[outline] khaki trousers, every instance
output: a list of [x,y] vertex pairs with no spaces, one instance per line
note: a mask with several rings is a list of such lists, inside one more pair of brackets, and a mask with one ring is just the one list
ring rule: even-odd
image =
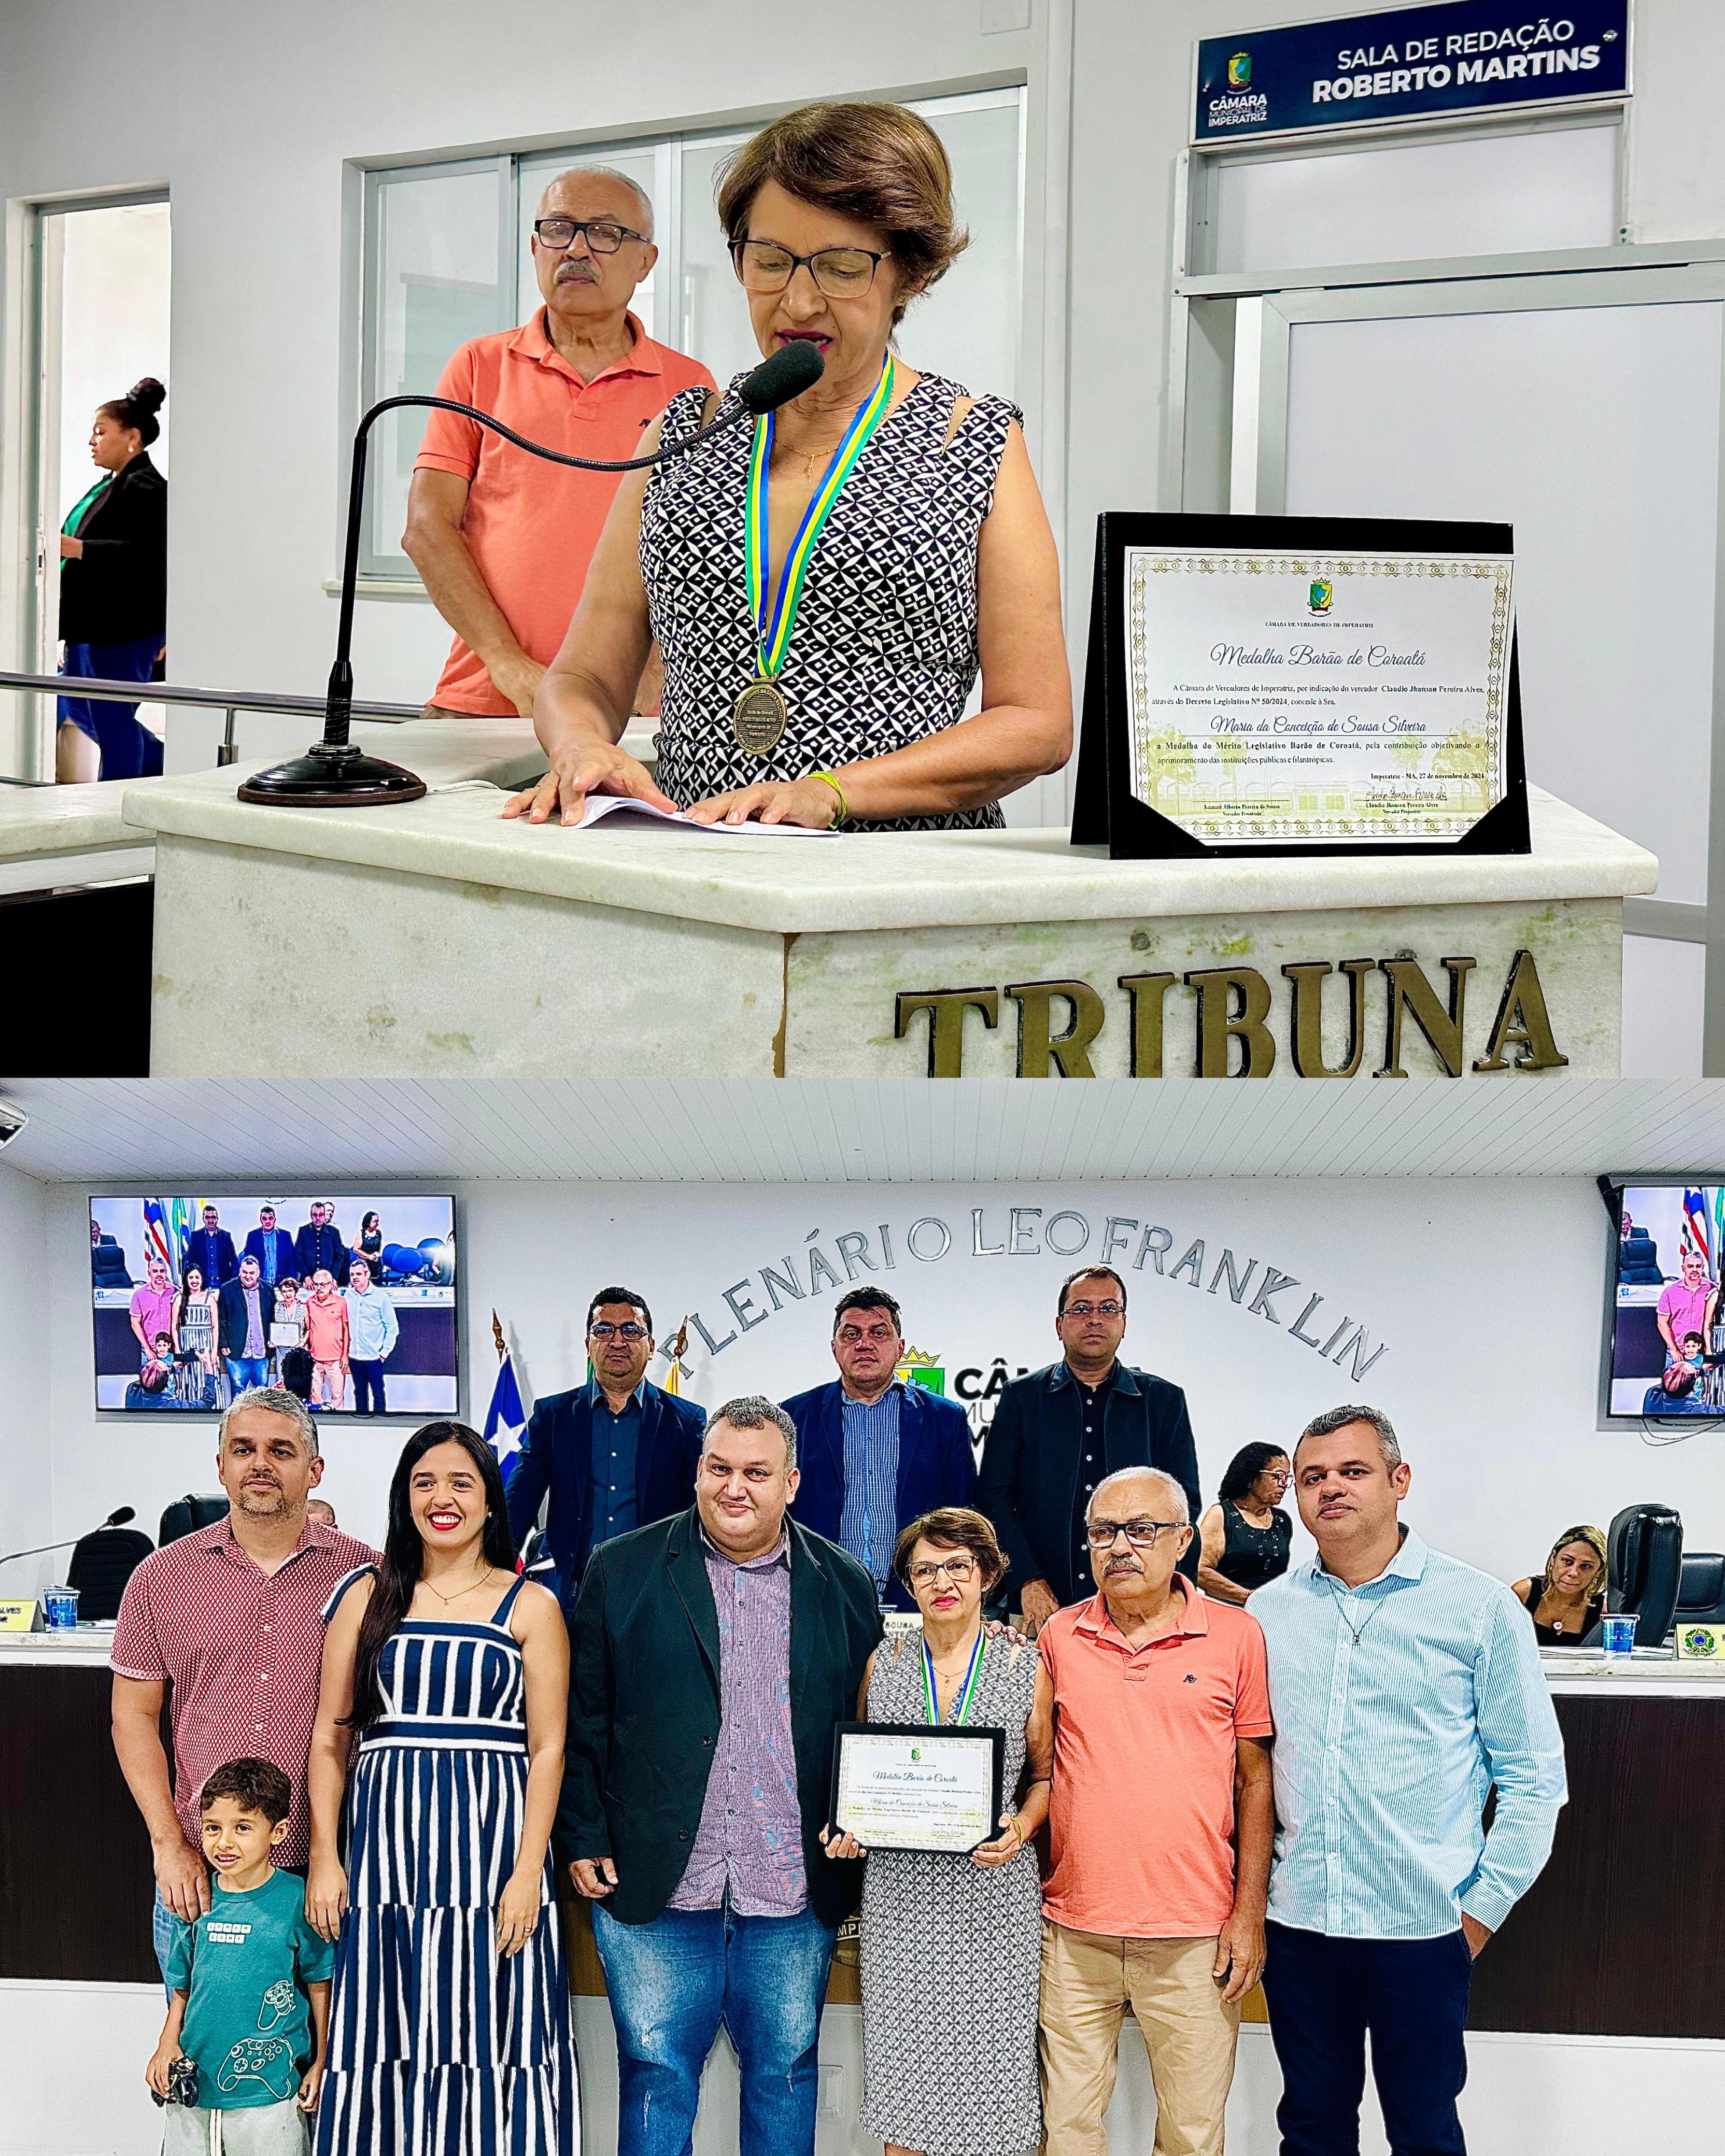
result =
[[1233,2075],[1240,2015],[1238,2005],[1224,2004],[1214,1976],[1215,1938],[1127,1939],[1070,1930],[1045,1918],[1041,1959],[1040,2051],[1046,2156],[1107,2156],[1103,2118],[1116,2085],[1119,2035],[1127,2004],[1130,2001],[1146,2045],[1158,2105],[1154,2156],[1223,2156],[1224,2107]]

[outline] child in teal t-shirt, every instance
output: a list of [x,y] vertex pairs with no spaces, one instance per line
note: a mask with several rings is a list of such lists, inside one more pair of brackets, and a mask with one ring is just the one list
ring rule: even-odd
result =
[[[270,1854],[285,1834],[292,1791],[285,1774],[272,1763],[253,1758],[231,1762],[210,1776],[200,1795],[203,1852],[213,1871],[212,1907],[193,1924],[177,1919],[165,1971],[172,1999],[162,2037],[146,2072],[150,2087],[167,2103],[163,2156],[300,2156],[307,2143],[305,2115],[315,2107],[324,2067],[334,1949],[305,1921],[303,1880],[275,1869]],[[195,2100],[188,2104],[170,2094],[170,2071],[182,2056],[192,2061],[198,2078]]]

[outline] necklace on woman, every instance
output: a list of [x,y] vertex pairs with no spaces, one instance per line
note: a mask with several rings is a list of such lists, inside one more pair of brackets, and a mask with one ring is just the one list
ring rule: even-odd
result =
[[487,1561],[466,1585],[450,1594],[444,1594],[422,1576],[419,1584],[446,1606],[469,1593],[473,1591],[490,1576],[494,1568]]
[[[957,1708],[952,1718],[955,1724],[963,1725],[972,1706],[978,1681],[986,1635],[979,1625],[977,1637],[969,1654],[967,1672],[957,1692]],[[925,1703],[929,1724],[938,1727],[940,1721],[936,1663],[925,1638],[923,1644]]]

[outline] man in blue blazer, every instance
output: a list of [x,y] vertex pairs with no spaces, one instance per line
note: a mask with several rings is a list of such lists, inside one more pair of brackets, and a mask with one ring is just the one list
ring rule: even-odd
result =
[[586,1345],[594,1376],[578,1389],[547,1397],[537,1403],[506,1478],[510,1527],[521,1545],[550,1492],[544,1546],[555,1567],[556,1580],[547,1580],[570,1614],[590,1555],[603,1542],[687,1511],[691,1504],[706,1417],[699,1407],[646,1382],[644,1373],[655,1348],[650,1313],[644,1299],[629,1288],[607,1286],[594,1296],[588,1311]]
[[310,1207],[310,1220],[299,1229],[293,1249],[296,1278],[308,1283],[318,1270],[329,1270],[338,1289],[347,1286],[350,1254],[348,1245],[333,1219],[334,1207],[326,1201],[313,1201]]
[[220,1226],[217,1206],[207,1204],[202,1209],[202,1227],[187,1235],[183,1270],[194,1265],[200,1270],[205,1290],[213,1290],[235,1277],[239,1267],[232,1236]]
[[797,1427],[801,1476],[793,1508],[799,1524],[839,1543],[869,1570],[883,1604],[907,1610],[916,1606],[893,1573],[891,1559],[898,1533],[913,1520],[934,1507],[973,1505],[977,1474],[968,1419],[957,1404],[896,1376],[904,1353],[900,1306],[884,1290],[860,1286],[841,1297],[834,1313],[832,1350],[840,1378],[782,1403]]
[[247,1234],[243,1255],[255,1259],[264,1286],[273,1290],[278,1279],[298,1276],[295,1270],[294,1238],[290,1232],[278,1226],[275,1209],[266,1204],[259,1209],[259,1226]]

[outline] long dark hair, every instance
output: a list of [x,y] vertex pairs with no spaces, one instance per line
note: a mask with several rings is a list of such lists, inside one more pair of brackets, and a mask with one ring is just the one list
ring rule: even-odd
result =
[[1251,1485],[1272,1460],[1289,1457],[1287,1447],[1264,1442],[1251,1442],[1240,1449],[1229,1464],[1217,1491],[1219,1501],[1237,1502],[1250,1492]]
[[486,1501],[486,1516],[481,1534],[481,1551],[491,1566],[512,1573],[518,1556],[508,1522],[502,1477],[495,1455],[474,1429],[455,1419],[439,1419],[422,1427],[407,1441],[393,1476],[388,1499],[388,1529],[372,1591],[361,1623],[353,1667],[352,1706],[342,1726],[363,1732],[383,1717],[384,1704],[377,1672],[381,1650],[404,1619],[423,1569],[424,1543],[411,1512],[410,1488],[413,1472],[428,1451],[452,1440],[465,1448],[481,1478]]

